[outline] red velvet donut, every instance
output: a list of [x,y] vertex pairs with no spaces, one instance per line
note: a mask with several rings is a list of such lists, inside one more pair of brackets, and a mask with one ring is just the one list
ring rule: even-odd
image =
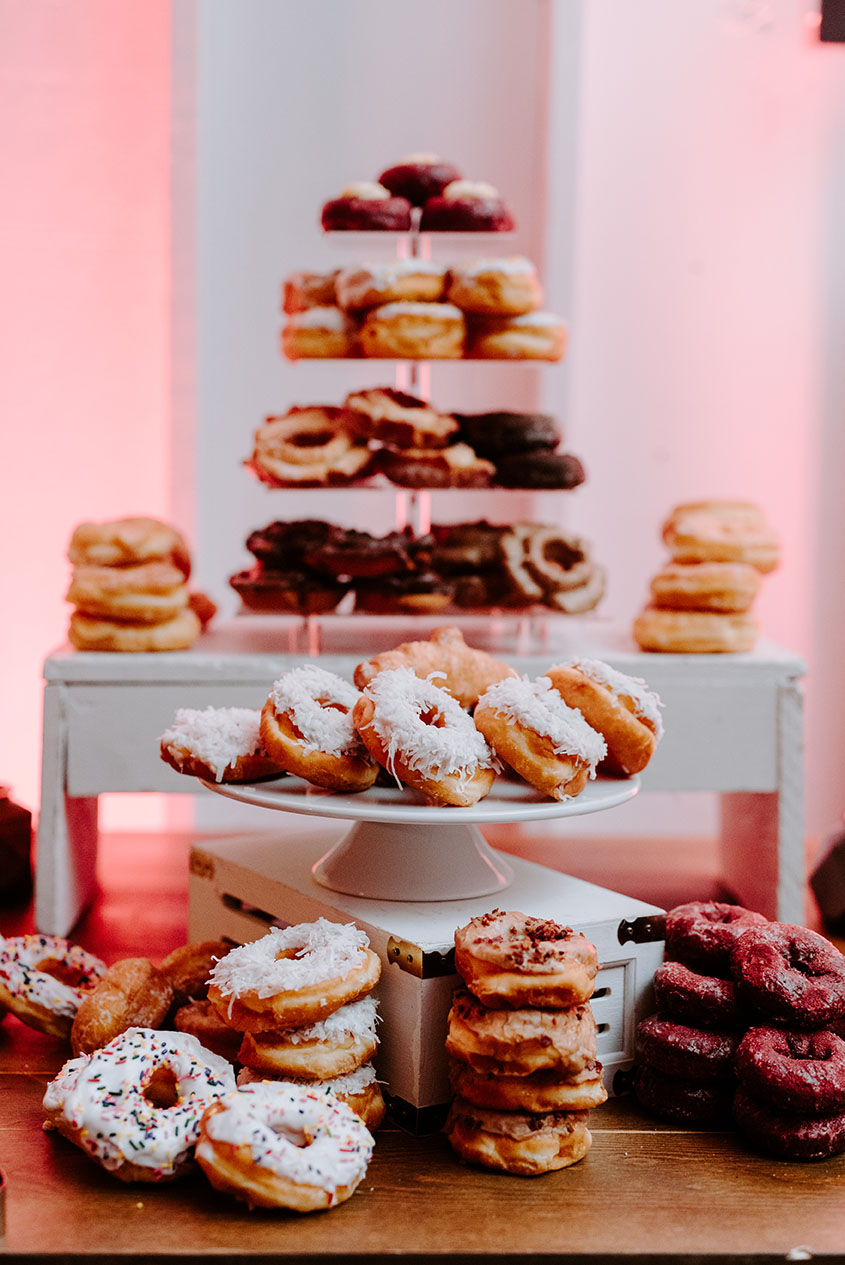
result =
[[641,1065],[635,1070],[633,1082],[634,1094],[640,1104],[648,1111],[659,1118],[681,1124],[694,1125],[713,1123],[729,1117],[733,1091],[732,1086],[717,1082],[690,1081],[668,1075],[646,1065]]
[[747,1026],[748,1018],[737,996],[734,982],[699,974],[678,961],[666,961],[659,967],[654,976],[655,999],[659,1011],[682,1023],[704,1028],[722,1028],[731,1029]]
[[448,184],[461,178],[461,173],[455,166],[432,155],[411,155],[381,173],[378,181],[393,194],[406,199],[415,206],[423,206],[430,197],[439,196]]
[[639,1058],[650,1067],[668,1075],[698,1081],[712,1081],[732,1075],[732,1060],[738,1039],[736,1034],[687,1026],[653,1015],[638,1023],[636,1033],[636,1048]]
[[731,970],[740,995],[771,1021],[802,1029],[823,1028],[845,1015],[845,959],[836,947],[821,935],[799,926],[774,922],[762,927],[751,927],[738,939],[731,954]]
[[735,1069],[740,1082],[754,1097],[780,1111],[811,1115],[829,1115],[845,1111],[845,1040],[830,1031],[810,1033],[761,1027],[748,1031],[738,1046],[735,1056]]
[[377,199],[342,196],[324,203],[321,213],[321,227],[327,231],[386,231],[407,232],[411,226],[411,208],[407,199],[395,197]]
[[802,1116],[776,1112],[765,1106],[740,1087],[736,1093],[733,1105],[733,1115],[738,1128],[753,1145],[763,1151],[781,1158],[806,1160],[826,1158],[845,1151],[845,1112],[821,1116]]
[[730,953],[736,938],[751,926],[767,924],[768,920],[763,915],[736,905],[710,901],[706,902],[693,902],[675,907],[666,914],[666,956],[705,973],[723,978],[730,978]]

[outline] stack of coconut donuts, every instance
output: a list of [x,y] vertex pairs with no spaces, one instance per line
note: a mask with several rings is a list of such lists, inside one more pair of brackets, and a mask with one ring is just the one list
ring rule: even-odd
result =
[[571,1166],[586,1155],[592,1140],[587,1125],[588,1111],[607,1098],[596,1053],[596,1025],[589,1002],[597,970],[596,950],[582,934],[547,920],[496,910],[476,918],[455,933],[455,965],[466,986],[454,994],[446,1042],[451,1059],[450,1077],[456,1095],[444,1128],[452,1148],[465,1161],[525,1177]]

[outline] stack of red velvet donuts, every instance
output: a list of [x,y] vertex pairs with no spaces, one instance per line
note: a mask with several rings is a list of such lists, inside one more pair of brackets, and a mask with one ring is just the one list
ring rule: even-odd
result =
[[845,1043],[835,1030],[845,1017],[845,958],[826,938],[805,928],[776,922],[741,907],[717,902],[695,902],[672,909],[666,919],[666,959],[654,977],[657,1012],[640,1022],[637,1029],[636,1097],[645,1108],[661,1118],[692,1125],[732,1119],[755,1148],[785,1158],[814,1160],[845,1151]]

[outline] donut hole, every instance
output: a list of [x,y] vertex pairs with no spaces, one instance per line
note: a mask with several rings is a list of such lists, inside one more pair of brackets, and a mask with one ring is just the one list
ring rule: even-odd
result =
[[420,709],[418,715],[421,724],[439,728],[443,728],[446,723],[445,719],[440,709],[434,706]]
[[324,447],[334,438],[334,432],[327,428],[323,430],[301,431],[289,436],[287,442],[297,448],[308,449]]
[[75,966],[67,962],[57,959],[45,959],[37,964],[37,970],[52,977],[59,982],[70,987],[81,987],[91,983],[91,974],[79,966]]
[[541,555],[544,560],[567,571],[584,560],[585,554],[580,550],[572,548],[561,540],[552,540],[544,543],[541,550]]
[[325,710],[334,710],[344,714],[348,714],[349,708],[338,701],[324,698],[317,698],[318,705]]
[[155,1067],[149,1079],[142,1092],[143,1096],[154,1108],[167,1109],[176,1105],[179,1100],[178,1080],[170,1065],[164,1064]]

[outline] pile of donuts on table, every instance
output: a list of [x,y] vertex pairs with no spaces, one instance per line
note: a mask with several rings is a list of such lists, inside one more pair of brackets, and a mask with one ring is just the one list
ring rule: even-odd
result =
[[510,611],[545,608],[565,615],[593,611],[605,592],[606,570],[594,560],[590,543],[582,537],[548,525],[532,523],[491,524],[485,520],[431,526],[430,532],[418,537],[408,530],[379,536],[317,520],[276,521],[250,533],[245,545],[256,561],[228,579],[246,609],[257,612],[312,614],[332,612],[352,597],[355,611],[378,614],[389,613],[439,614],[455,608],[462,610],[500,609]]
[[55,936],[29,935],[0,940],[0,1005],[29,1026],[70,1044],[72,1055],[48,1085],[43,1100],[46,1128],[56,1130],[112,1175],[125,1182],[159,1183],[174,1180],[200,1166],[213,1186],[253,1206],[278,1207],[304,1212],[329,1208],[349,1199],[365,1174],[386,1108],[374,1072],[376,1004],[369,994],[380,976],[380,964],[361,929],[322,920],[273,930],[257,942],[233,948],[228,942],[205,942],[177,948],[157,966],[145,958],[124,959],[109,966],[79,946]]
[[507,487],[537,490],[567,490],[579,486],[585,479],[584,467],[576,456],[560,450],[562,432],[555,418],[547,414],[494,411],[473,414],[443,413],[418,397],[388,386],[352,391],[341,406],[318,404],[292,407],[285,414],[269,416],[255,432],[253,451],[246,464],[261,481],[273,487],[302,488],[376,484],[385,478],[391,484],[416,489]]
[[677,504],[662,525],[662,537],[670,552],[670,561],[652,578],[650,602],[635,619],[632,632],[640,648],[647,651],[687,653],[732,653],[753,650],[759,629],[751,609],[761,587],[761,577],[775,570],[780,560],[779,540],[760,507],[749,501],[709,500]]
[[261,710],[231,708],[179,709],[159,741],[161,757],[179,772],[211,782],[244,781],[256,768],[261,776],[272,776],[272,767],[336,794],[365,792],[381,777],[413,792],[435,805],[469,807],[491,793],[497,774],[506,771],[548,798],[563,802],[581,793],[597,771],[630,777],[649,763],[663,731],[660,698],[642,682],[594,659],[574,659],[554,665],[533,680],[517,673],[508,663],[467,645],[459,628],[447,627],[436,630],[428,640],[406,642],[357,665],[351,682],[311,661],[283,673],[273,684]]
[[596,1059],[596,1026],[590,1002],[598,966],[596,949],[581,933],[546,920],[497,909],[475,918],[455,932],[455,965],[465,985],[455,993],[449,1015],[446,1045],[450,1058],[450,1080],[455,1094],[444,1129],[452,1148],[466,1162],[522,1176],[531,1176],[571,1166],[587,1155],[592,1139],[587,1124],[589,1111],[606,1100],[601,1064]]
[[662,1119],[689,1126],[734,1123],[753,1148],[784,1159],[817,1160],[845,1151],[845,1016],[845,958],[825,937],[799,926],[772,921],[741,906],[711,901],[681,905],[667,913],[665,960],[654,976],[657,1011],[637,1025],[634,1091],[643,1108]]

